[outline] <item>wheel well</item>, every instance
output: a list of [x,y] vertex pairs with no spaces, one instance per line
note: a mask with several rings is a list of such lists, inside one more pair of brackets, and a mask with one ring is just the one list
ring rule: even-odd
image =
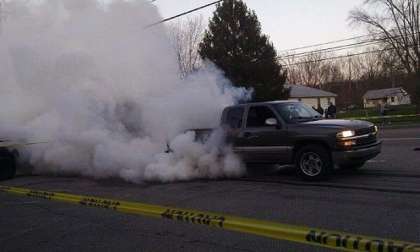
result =
[[0,155],[12,155],[11,151],[9,149],[5,148],[0,148]]
[[329,152],[330,158],[332,158],[331,151],[331,149],[328,144],[322,141],[316,140],[309,140],[307,141],[301,141],[296,143],[293,150],[293,160],[296,160],[296,155],[301,148],[310,145],[319,145],[325,148]]
[[0,157],[7,157],[13,159],[14,162],[16,162],[19,157],[19,154],[17,150],[12,150],[5,148],[0,148]]

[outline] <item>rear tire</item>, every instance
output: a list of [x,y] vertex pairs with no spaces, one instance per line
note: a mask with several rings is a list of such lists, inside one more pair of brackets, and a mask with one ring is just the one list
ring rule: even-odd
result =
[[11,153],[7,151],[0,151],[0,181],[2,180],[6,180],[14,178],[16,174],[16,160],[12,153]]
[[296,166],[296,171],[298,176],[307,181],[317,181],[325,179],[330,175],[333,165],[329,152],[326,148],[321,145],[309,145],[303,147],[299,149],[297,153],[295,162]]

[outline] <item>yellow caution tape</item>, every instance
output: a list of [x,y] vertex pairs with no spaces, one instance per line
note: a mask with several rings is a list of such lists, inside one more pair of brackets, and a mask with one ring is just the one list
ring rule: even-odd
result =
[[161,218],[193,224],[200,225],[266,237],[322,247],[343,251],[385,252],[420,252],[420,244],[365,236],[334,231],[278,223],[238,217],[215,213],[153,205],[109,199],[94,197],[44,191],[13,187],[0,186],[0,191],[37,198],[71,203],[89,207],[93,207],[112,210],[125,213],[134,214],[150,217]]
[[347,119],[360,120],[379,119],[390,119],[397,118],[414,117],[420,117],[420,114],[413,114],[409,115],[398,115],[380,116],[362,117],[355,117],[349,118]]

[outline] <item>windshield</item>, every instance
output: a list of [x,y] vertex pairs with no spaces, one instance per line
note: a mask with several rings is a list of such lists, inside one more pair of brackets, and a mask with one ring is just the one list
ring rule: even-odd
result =
[[303,121],[310,120],[319,119],[322,117],[320,114],[310,107],[302,103],[296,103],[286,103],[274,105],[276,109],[285,121],[291,123],[289,122]]

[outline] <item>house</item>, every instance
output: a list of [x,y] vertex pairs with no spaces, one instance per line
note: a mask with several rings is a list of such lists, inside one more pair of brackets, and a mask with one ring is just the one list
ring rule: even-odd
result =
[[285,87],[290,89],[290,95],[289,100],[298,100],[312,107],[317,108],[320,106],[324,109],[328,107],[330,102],[336,104],[337,95],[333,93],[319,89],[313,88],[306,86],[302,85],[286,84]]
[[367,91],[363,97],[364,105],[365,108],[371,108],[376,107],[381,104],[390,105],[402,105],[411,104],[411,102],[410,95],[401,87],[397,87],[399,88],[391,88],[385,89],[371,90]]

